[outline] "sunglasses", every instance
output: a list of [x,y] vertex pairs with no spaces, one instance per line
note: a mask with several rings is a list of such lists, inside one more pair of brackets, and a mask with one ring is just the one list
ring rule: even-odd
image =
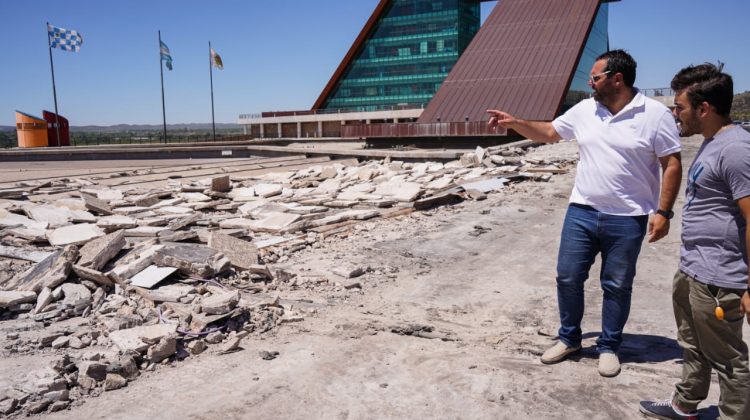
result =
[[589,77],[589,81],[591,84],[595,84],[596,83],[600,80],[608,75],[608,74],[612,72],[608,70],[599,74],[593,75]]

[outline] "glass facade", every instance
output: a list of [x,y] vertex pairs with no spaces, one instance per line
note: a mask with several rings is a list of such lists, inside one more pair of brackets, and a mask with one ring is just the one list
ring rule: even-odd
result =
[[480,4],[475,0],[393,0],[381,18],[376,24],[372,35],[366,40],[334,89],[321,108],[351,111],[373,111],[400,108],[412,108],[426,105],[437,91],[459,57],[479,29],[480,23]]
[[592,91],[588,84],[589,74],[597,56],[609,50],[608,31],[608,4],[600,4],[598,13],[575,72],[574,76],[562,107],[561,113],[565,111],[582,100],[586,98],[590,97]]

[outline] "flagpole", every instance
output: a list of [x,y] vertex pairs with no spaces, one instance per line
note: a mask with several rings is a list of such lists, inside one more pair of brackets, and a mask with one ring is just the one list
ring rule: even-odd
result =
[[216,141],[215,125],[214,106],[214,102],[213,87],[212,76],[213,58],[211,55],[211,43],[209,40],[209,65],[210,75],[211,97],[211,103],[212,119],[213,141]]
[[48,38],[48,45],[50,61],[53,87],[53,94],[55,110],[55,120],[57,140],[57,146],[60,147],[61,145],[61,140],[60,136],[59,123],[58,108],[56,94],[56,88],[53,62],[51,48],[51,41],[49,35],[49,22],[46,22],[47,26]]
[[164,139],[164,143],[167,143],[167,135],[166,123],[165,104],[164,93],[163,72],[163,68],[161,50],[161,43],[162,45],[160,34],[160,30],[158,30],[159,46],[159,59],[160,65],[161,87],[162,106],[163,116],[163,125]]

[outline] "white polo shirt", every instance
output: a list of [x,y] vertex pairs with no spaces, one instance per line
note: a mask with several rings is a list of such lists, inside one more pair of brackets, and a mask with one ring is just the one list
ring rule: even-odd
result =
[[569,202],[588,205],[606,214],[632,216],[649,214],[657,210],[660,187],[660,158],[680,151],[679,133],[673,116],[666,106],[637,92],[632,101],[615,115],[592,98],[582,101],[552,122],[554,128],[563,139],[578,141],[580,155],[574,187]]

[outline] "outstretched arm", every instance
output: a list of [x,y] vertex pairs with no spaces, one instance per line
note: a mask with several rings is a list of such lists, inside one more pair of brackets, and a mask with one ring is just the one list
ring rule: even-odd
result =
[[[673,154],[659,158],[663,170],[662,179],[661,192],[659,202],[659,209],[664,210],[672,210],[674,204],[679,190],[682,176],[681,154],[678,152]],[[662,215],[654,214],[649,221],[648,230],[648,243],[655,242],[667,235],[669,231],[670,221]]]
[[544,143],[552,143],[560,140],[561,138],[550,122],[538,121],[530,121],[519,119],[507,113],[497,110],[491,109],[486,111],[490,116],[488,124],[493,130],[498,126],[508,129],[512,129],[528,139]]

